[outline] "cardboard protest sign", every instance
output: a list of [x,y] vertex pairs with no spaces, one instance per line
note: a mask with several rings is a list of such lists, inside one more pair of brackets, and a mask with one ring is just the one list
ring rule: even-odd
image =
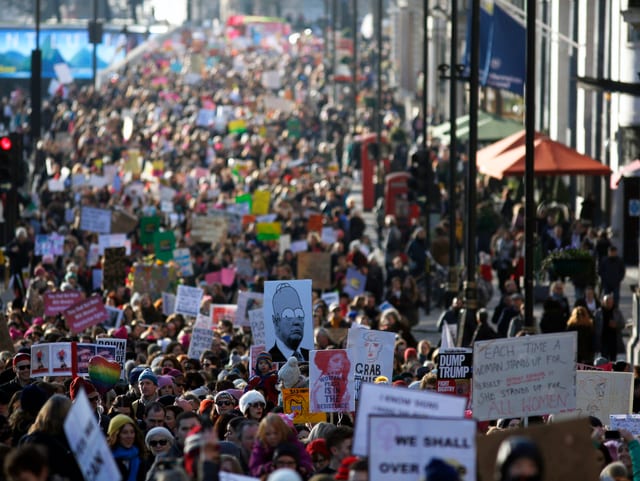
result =
[[439,359],[437,373],[437,392],[445,394],[449,394],[461,396],[469,399],[471,392],[471,386],[473,359],[473,350],[470,348],[448,348],[439,350]]
[[126,252],[125,247],[110,247],[105,249],[104,254],[104,260],[102,278],[103,289],[108,291],[115,290],[120,286],[124,286],[127,273]]
[[125,372],[126,352],[127,340],[125,339],[103,337],[96,339],[97,349],[96,355],[99,355],[107,359],[115,361],[119,363],[121,368],[121,372],[120,376],[121,380],[125,380]]
[[322,412],[314,413],[310,412],[309,407],[309,388],[293,388],[291,389],[282,389],[283,407],[284,413],[289,414],[295,414],[294,421],[296,424],[326,422],[326,414]]
[[112,215],[110,210],[106,209],[92,208],[93,207],[81,206],[80,223],[80,229],[84,231],[99,233],[111,233],[111,219]]
[[474,418],[480,420],[540,415],[574,409],[576,405],[576,332],[568,332],[485,341],[475,343],[473,353],[473,387],[472,402]]
[[630,432],[635,436],[640,435],[640,414],[612,414],[609,418],[609,429],[614,430],[626,429]]
[[331,254],[327,252],[299,252],[297,255],[297,273],[299,278],[307,278],[312,280],[314,289],[327,289],[331,288]]
[[135,263],[133,267],[133,290],[139,292],[144,292],[149,293],[152,298],[157,298],[161,296],[162,292],[175,292],[178,278],[176,267],[169,265],[147,264]]
[[271,195],[269,191],[265,190],[256,190],[253,194],[252,198],[252,202],[251,213],[258,216],[265,215],[269,213],[270,198]]
[[159,216],[145,216],[140,219],[140,244],[145,245],[152,244],[154,240],[154,234],[160,229],[161,220]]
[[261,310],[263,306],[264,296],[262,293],[242,291],[238,292],[236,316],[235,324],[238,326],[250,326],[249,311],[256,309]]
[[347,340],[347,349],[351,350],[353,362],[352,367],[356,399],[360,399],[360,394],[362,383],[373,383],[376,377],[384,376],[392,380],[393,374],[395,335],[393,332],[372,330],[355,327],[348,329]]
[[203,295],[203,290],[198,287],[194,287],[183,285],[178,285],[175,306],[175,313],[196,317],[200,310],[200,306]]
[[64,430],[70,447],[86,481],[121,481],[121,474],[99,425],[91,405],[84,390],[80,390],[79,394],[72,405],[64,421]]
[[343,290],[352,298],[354,298],[364,292],[366,283],[366,275],[361,272],[356,268],[350,267],[347,269],[345,285]]
[[81,332],[88,327],[107,321],[109,319],[109,315],[106,310],[103,302],[100,296],[95,295],[75,304],[63,312],[67,325],[73,334]]
[[118,233],[127,234],[134,231],[138,223],[138,219],[135,215],[119,210],[117,208],[113,210],[111,220],[111,233]]
[[369,434],[367,421],[369,416],[375,414],[417,416],[425,416],[435,418],[446,418],[463,419],[467,400],[461,398],[439,394],[432,391],[394,388],[388,385],[366,383],[362,385],[358,409],[356,413],[356,420],[353,445],[353,454],[363,456],[368,455],[368,446]]
[[310,350],[314,347],[313,334],[312,289],[311,280],[268,281],[264,282],[264,297],[269,300],[263,306],[265,329],[265,342],[274,362],[286,362],[291,355],[297,355],[308,361]]
[[311,214],[307,222],[307,230],[310,232],[314,232],[321,233],[323,226],[323,222],[324,216],[321,214]]
[[212,244],[218,243],[225,236],[227,229],[227,221],[225,217],[221,216],[201,216],[197,215],[192,217],[191,238],[194,242]]
[[596,461],[596,451],[590,438],[591,429],[587,418],[541,425],[534,425],[525,429],[511,429],[495,432],[490,435],[477,437],[477,462],[478,474],[477,479],[488,480],[495,479],[496,462],[498,450],[502,442],[506,439],[515,436],[520,436],[530,439],[540,451],[544,467],[544,473],[541,479],[548,481],[563,481],[570,480],[598,481],[601,468]]
[[187,248],[182,248],[178,249],[174,249],[173,254],[173,259],[179,267],[181,276],[186,277],[192,276],[194,272],[193,269],[193,265],[191,259],[190,250]]
[[213,304],[210,306],[211,320],[214,327],[216,326],[224,319],[230,320],[232,323],[236,317],[237,305],[233,304]]
[[155,232],[153,235],[154,252],[156,259],[166,262],[172,260],[176,242],[174,231],[164,231],[162,232]]
[[438,458],[457,468],[463,468],[464,480],[476,480],[476,453],[475,448],[476,424],[474,420],[460,419],[438,419],[421,417],[388,415],[371,415],[369,419],[369,440],[369,481],[385,481],[391,478],[395,481],[414,481],[423,477],[426,467],[432,459]]
[[595,416],[605,424],[611,414],[630,414],[632,410],[633,392],[633,373],[625,372],[601,371],[576,371],[576,405],[574,410],[560,414],[559,418]]
[[329,350],[313,350],[310,354],[309,369],[309,378],[310,412],[346,412],[355,410],[355,395],[354,384],[351,377],[352,373],[352,362],[350,358],[350,351],[342,349],[333,349]]
[[44,314],[47,316],[54,316],[66,310],[81,300],[83,296],[80,291],[58,291],[54,292],[45,292],[44,297]]
[[248,316],[252,334],[253,343],[259,345],[265,345],[265,332],[263,312],[262,308],[258,308],[248,311]]

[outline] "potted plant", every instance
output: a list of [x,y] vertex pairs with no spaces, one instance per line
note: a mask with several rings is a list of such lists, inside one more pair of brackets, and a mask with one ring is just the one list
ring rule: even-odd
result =
[[542,261],[541,265],[541,269],[549,272],[551,276],[568,277],[574,279],[579,278],[593,285],[596,279],[596,275],[595,260],[592,253],[586,249],[568,247],[551,251]]

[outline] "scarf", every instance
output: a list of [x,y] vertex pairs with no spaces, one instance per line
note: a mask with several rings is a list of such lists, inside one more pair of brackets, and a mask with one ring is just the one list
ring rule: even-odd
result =
[[122,460],[128,463],[128,477],[125,481],[136,481],[138,472],[140,465],[139,451],[137,447],[133,446],[127,449],[121,446],[117,446],[113,451],[113,455],[116,460]]

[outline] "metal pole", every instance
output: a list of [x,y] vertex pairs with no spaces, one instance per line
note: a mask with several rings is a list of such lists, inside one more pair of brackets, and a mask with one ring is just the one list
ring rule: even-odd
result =
[[357,125],[357,100],[358,96],[357,92],[358,88],[358,0],[352,0],[353,13],[352,26],[353,49],[352,60],[352,79],[353,113],[353,135],[356,135]]
[[[422,68],[423,74],[423,80],[422,115],[423,119],[422,126],[422,147],[425,151],[427,148],[427,134],[428,128],[427,121],[428,115],[427,111],[428,107],[428,64],[429,60],[428,55],[429,55],[428,48],[428,26],[429,4],[429,0],[424,0],[423,11],[423,64]],[[429,221],[428,208],[427,210],[427,226]]]
[[338,102],[337,85],[336,79],[337,69],[337,27],[337,11],[338,9],[337,4],[337,0],[332,0],[332,63],[333,85],[333,102],[336,106]]
[[449,275],[447,304],[449,304],[458,291],[458,287],[456,253],[456,172],[458,155],[457,154],[457,126],[456,122],[457,106],[457,46],[458,48],[457,23],[458,5],[457,0],[451,0],[451,38],[450,61],[450,88],[449,97],[450,132],[449,163],[448,173],[449,181],[448,217],[449,223]]
[[[92,65],[93,85],[94,91],[97,83],[97,44],[94,40],[93,44],[92,55]],[[93,28],[97,28],[98,10],[98,0],[93,0]]]
[[382,195],[384,179],[384,166],[382,160],[382,141],[381,137],[382,123],[381,115],[382,109],[382,22],[383,0],[377,0],[376,28],[377,42],[377,97],[374,114],[375,115],[376,135],[377,148],[376,151],[376,164],[378,172],[377,179],[378,191],[375,195]]
[[525,311],[524,315],[525,327],[530,330],[534,328],[533,307],[534,303],[533,288],[533,270],[535,219],[534,190],[534,145],[535,123],[535,87],[536,55],[535,48],[536,34],[535,30],[536,10],[536,0],[527,0],[526,29],[526,63],[525,98],[525,144],[526,148],[525,161],[525,259],[524,272]]
[[41,5],[40,0],[36,0],[35,22],[36,36],[36,48],[32,51],[31,60],[31,107],[32,111],[31,118],[31,137],[35,147],[35,143],[40,138],[41,130],[41,104],[42,100],[41,83],[42,59],[42,54],[40,48],[40,11]]
[[469,346],[476,324],[475,317],[478,306],[478,295],[476,279],[476,223],[477,219],[476,204],[476,181],[477,173],[476,158],[478,139],[479,66],[480,0],[471,0],[470,58],[469,97],[470,104],[469,113],[469,154],[466,183],[467,203],[466,208],[466,234],[465,251],[466,279],[464,291],[465,297],[465,321],[462,325],[462,332],[459,338],[463,346]]

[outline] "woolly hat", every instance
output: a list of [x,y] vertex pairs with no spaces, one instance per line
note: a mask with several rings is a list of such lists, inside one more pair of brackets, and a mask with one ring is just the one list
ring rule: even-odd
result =
[[145,367],[138,366],[136,367],[135,367],[130,371],[128,379],[131,386],[135,385],[138,383],[139,377],[141,374],[145,369]]
[[265,397],[258,391],[254,390],[250,390],[242,395],[239,401],[239,408],[243,415],[246,415],[247,410],[249,409],[249,405],[253,403],[260,402],[266,405]]
[[296,471],[289,468],[281,468],[274,471],[267,477],[267,481],[301,481],[302,479],[300,475]]
[[157,386],[158,386],[158,379],[157,377],[150,368],[147,368],[141,373],[138,379],[138,383],[139,383],[145,379],[150,381]]
[[47,393],[42,389],[35,385],[27,385],[22,391],[20,397],[20,403],[21,409],[35,417],[46,402],[48,398]]
[[274,462],[281,456],[289,456],[293,458],[299,462],[300,453],[299,452],[297,446],[291,443],[287,442],[281,442],[275,449],[272,458]]
[[198,411],[198,414],[202,415],[209,411],[213,408],[214,402],[212,399],[205,399],[200,402],[200,403]]
[[165,367],[162,371],[162,375],[167,375],[172,377],[173,378],[178,378],[176,377],[184,376],[184,373],[179,370],[178,369]]
[[301,376],[300,367],[299,369],[298,360],[294,357],[290,357],[286,363],[282,366],[278,372],[278,380],[282,383],[282,387],[287,389],[291,388],[296,385],[299,380]]
[[218,402],[217,401],[222,399],[225,398],[229,399],[235,403],[237,399],[228,391],[226,390],[218,392],[215,396],[214,401]]
[[349,469],[351,465],[359,459],[357,456],[348,456],[343,459],[335,475],[335,480],[349,480]]
[[110,422],[108,428],[107,433],[110,437],[113,434],[118,432],[121,428],[127,424],[131,424],[135,426],[136,425],[132,418],[126,415],[122,414],[118,414],[112,418]]
[[409,361],[410,356],[414,358],[417,358],[417,352],[415,348],[406,348],[404,352],[404,361],[407,362]]
[[87,396],[97,391],[94,386],[91,382],[79,377],[74,378],[69,387],[69,392],[71,400],[74,401],[82,388]]
[[375,384],[389,384],[389,379],[385,376],[380,375],[375,378],[374,381]]
[[426,481],[459,481],[459,472],[452,466],[441,459],[437,458],[432,458],[428,465],[426,466],[425,471]]
[[23,362],[25,361],[30,363],[31,359],[30,355],[25,353],[17,353],[13,358],[13,367],[17,367],[16,366],[19,362]]
[[157,377],[157,384],[159,389],[165,387],[174,385],[173,384],[173,379],[171,376],[167,375],[162,375]]
[[331,456],[326,444],[326,440],[323,438],[318,438],[311,442],[306,446],[306,450],[310,456],[317,454],[329,459]]
[[145,437],[145,443],[149,448],[149,441],[153,438],[157,437],[161,437],[168,440],[172,443],[174,441],[174,437],[168,429],[164,427],[159,426],[153,428],[148,431]]

